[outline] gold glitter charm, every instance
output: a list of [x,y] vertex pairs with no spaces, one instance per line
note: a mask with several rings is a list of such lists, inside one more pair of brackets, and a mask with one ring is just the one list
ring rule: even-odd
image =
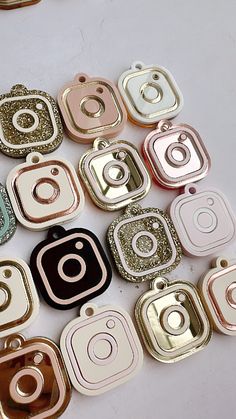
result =
[[50,95],[44,92],[36,90],[28,90],[24,85],[15,85],[9,93],[0,96],[0,151],[9,156],[17,158],[21,158],[33,151],[37,151],[41,153],[48,153],[53,151],[61,144],[63,136],[62,124],[56,103]]
[[144,343],[148,351],[153,357],[159,361],[167,363],[172,363],[187,357],[204,348],[210,340],[212,333],[209,321],[206,314],[196,287],[191,283],[184,281],[179,281],[169,282],[166,278],[157,277],[151,284],[151,290],[142,295],[136,304],[135,315]]
[[0,9],[11,9],[18,8],[35,4],[41,1],[42,0],[0,0]]
[[156,208],[148,208],[142,209],[140,205],[129,205],[126,209],[125,214],[119,217],[113,221],[108,230],[108,241],[118,270],[122,277],[133,282],[140,282],[154,279],[158,275],[167,273],[176,268],[181,259],[181,247],[174,227],[170,218],[163,211]]

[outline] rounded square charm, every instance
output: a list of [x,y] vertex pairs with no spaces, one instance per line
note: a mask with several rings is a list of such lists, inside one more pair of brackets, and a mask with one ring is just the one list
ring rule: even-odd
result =
[[99,136],[112,137],[116,136],[122,130],[127,119],[126,111],[117,89],[113,83],[103,78],[91,78],[84,74],[78,74],[72,83],[67,84],[59,93],[58,98],[58,102],[62,115],[68,135],[77,142],[82,143],[89,143]]
[[38,419],[49,418],[57,418],[64,412],[71,398],[71,388],[60,351],[54,342],[42,337],[38,337],[26,340],[22,335],[12,335],[7,338],[4,345],[4,349],[0,351],[0,410],[1,416],[5,419],[17,418],[17,417],[25,419],[32,418]]
[[203,302],[210,319],[215,329],[219,332],[229,335],[236,336],[236,280],[235,282],[236,274],[236,261],[229,261],[222,257],[218,257],[212,264],[212,269],[202,277],[198,284]]
[[59,158],[45,158],[39,153],[31,153],[26,157],[26,162],[15,167],[9,174],[7,180],[7,189],[14,211],[19,222],[25,227],[31,230],[43,230],[53,225],[66,222],[77,217],[82,211],[84,204],[84,195],[78,178],[74,168],[69,161]]
[[151,180],[140,155],[137,150],[132,144],[122,140],[114,140],[108,143],[105,139],[97,138],[93,144],[93,148],[83,155],[80,161],[79,167],[79,171],[82,178],[92,199],[96,205],[105,210],[113,211],[121,208],[144,197],[148,193],[151,186]]
[[210,157],[197,131],[187,124],[173,125],[168,120],[162,120],[157,124],[157,129],[148,134],[143,145],[143,151],[146,159],[151,168],[155,180],[162,186],[166,188],[172,189],[181,187],[189,183],[197,181],[203,178],[207,175],[211,164]]
[[177,361],[187,357],[204,348],[211,338],[211,328],[196,288],[193,284],[183,281],[177,281],[169,282],[167,279],[159,277],[154,280],[151,284],[151,290],[142,295],[136,304],[135,313],[136,319],[145,345],[149,353],[156,359],[162,362],[169,363]]
[[60,343],[62,352],[71,381],[76,390],[83,394],[92,396],[101,394],[131,379],[138,371],[142,367],[143,359],[143,351],[137,334],[131,319],[127,312],[117,307],[111,306],[104,306],[99,308],[94,305],[87,304],[81,308],[81,312],[79,317],[69,323],[65,328],[62,334]]
[[42,0],[0,0],[0,9],[11,9],[18,8],[35,4],[41,1]]
[[118,83],[118,87],[127,109],[129,117],[135,124],[143,126],[154,126],[159,121],[164,118],[170,119],[174,117],[179,113],[183,106],[183,97],[173,77],[169,71],[162,67],[153,65],[146,65],[141,62],[134,62],[132,65],[130,70],[124,72],[120,77]]
[[194,184],[190,184],[185,187],[184,193],[177,197],[172,203],[170,207],[170,215],[185,253],[190,256],[206,256],[215,253],[231,242],[235,238],[236,224],[235,217],[229,203],[224,195],[218,189],[201,190]]
[[14,234],[16,229],[16,220],[9,198],[5,189],[3,185],[0,182],[0,245],[4,243],[10,239]]
[[180,262],[181,258],[181,247],[174,227],[168,215],[156,208],[147,208],[143,209],[138,204],[128,206],[124,214],[113,221],[108,230],[107,234],[108,242],[118,270],[121,276],[126,279],[133,282],[140,282],[148,280],[152,280],[159,274],[164,274],[176,268]]
[[91,231],[81,228],[71,229],[67,231],[62,226],[55,226],[49,230],[47,239],[37,245],[32,253],[30,265],[33,273],[35,282],[39,288],[48,304],[59,309],[68,309],[81,304],[103,293],[110,285],[112,274],[111,268],[105,253],[98,239]]
[[37,151],[43,153],[48,153],[53,151],[61,144],[63,137],[63,131],[59,112],[55,100],[47,93],[36,90],[28,90],[24,85],[15,85],[9,93],[0,96],[0,151],[9,156],[19,158],[26,156],[29,152]]
[[22,259],[0,258],[0,338],[20,331],[28,327],[34,320],[38,314],[39,310],[39,301],[37,293],[29,267]]

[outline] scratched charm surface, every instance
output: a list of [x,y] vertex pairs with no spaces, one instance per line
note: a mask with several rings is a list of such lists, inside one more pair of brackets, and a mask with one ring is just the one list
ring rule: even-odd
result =
[[20,418],[24,419],[33,418],[37,419],[50,418],[56,418],[62,415],[66,408],[71,398],[71,388],[60,351],[54,342],[46,338],[38,337],[27,340],[21,335],[15,334],[8,337],[5,341],[3,350],[0,351],[0,416],[5,419]]
[[7,190],[16,216],[19,222],[25,227],[31,230],[43,230],[53,225],[69,221],[77,217],[82,211],[84,204],[84,195],[77,175],[74,168],[70,162],[64,159],[58,158],[45,158],[39,153],[34,152],[28,155],[25,163],[16,166],[9,174],[7,180]]
[[189,183],[198,181],[207,175],[211,164],[210,157],[202,141],[200,136],[196,130],[190,126],[185,124],[173,125],[167,120],[162,120],[157,124],[157,129],[148,134],[144,142],[143,147],[144,155],[152,171],[155,180],[162,186],[170,189],[179,188]]
[[135,124],[142,126],[154,126],[160,120],[165,118],[169,119],[175,117],[181,110],[183,106],[183,97],[173,77],[169,71],[162,67],[154,65],[146,65],[141,62],[134,62],[131,66],[130,70],[124,72],[120,77],[118,83],[118,87],[127,109],[129,117]]
[[166,278],[158,277],[151,284],[151,290],[142,295],[136,304],[135,315],[144,343],[148,351],[153,357],[159,361],[167,363],[175,362],[195,353],[207,345],[211,337],[211,327],[195,286],[189,282],[179,281],[169,282]]
[[38,296],[32,276],[29,267],[22,259],[0,258],[0,338],[20,331],[29,326],[35,319],[39,311],[39,301]]
[[109,142],[101,138],[97,138],[93,144],[93,148],[83,155],[80,161],[79,168],[80,174],[93,201],[102,209],[112,211],[117,210],[131,203],[143,198],[148,193],[151,186],[151,182],[150,177],[146,169],[143,161],[137,150],[131,143],[121,140],[114,140]]
[[226,335],[236,336],[236,280],[235,282],[236,274],[236,261],[230,261],[222,256],[213,261],[211,270],[204,275],[202,277],[198,284],[200,291],[203,303],[215,330]]
[[63,138],[63,131],[59,112],[55,100],[47,93],[37,90],[28,90],[24,85],[16,85],[11,89],[10,93],[4,94],[0,96],[0,151],[9,156],[19,158],[26,156],[29,152],[37,151],[44,154],[54,151],[61,143]]
[[0,245],[3,244],[9,240],[14,234],[16,230],[16,220],[10,201],[8,196],[6,190],[2,184],[0,182]]
[[181,260],[181,247],[174,227],[168,215],[161,210],[154,208],[148,208],[142,209],[140,205],[134,204],[127,207],[124,214],[113,221],[108,230],[107,235],[109,245],[117,268],[121,276],[129,281],[140,282],[154,279],[159,274],[164,274],[169,272],[177,267]]
[[128,313],[118,307],[112,306],[107,306],[99,307],[90,304],[86,304],[81,308],[80,317],[73,320],[66,326],[62,334],[60,343],[61,349],[71,381],[76,390],[83,394],[90,396],[101,394],[116,387],[132,378],[141,369],[143,361],[143,351],[138,336],[131,319]]
[[77,75],[73,81],[62,88],[58,96],[58,102],[67,132],[71,139],[80,143],[89,143],[99,136],[103,136],[108,138],[113,137],[119,133],[123,128],[127,118],[126,110],[124,106],[119,93],[115,85],[110,81],[103,78],[97,77],[92,78],[87,75],[82,73]]

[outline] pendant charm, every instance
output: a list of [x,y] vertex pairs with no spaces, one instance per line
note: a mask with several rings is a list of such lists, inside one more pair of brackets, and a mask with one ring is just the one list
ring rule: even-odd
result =
[[84,74],[78,74],[72,82],[63,87],[58,96],[58,103],[60,108],[67,132],[70,138],[79,143],[90,143],[99,136],[103,136],[108,138],[113,137],[122,131],[127,119],[126,111],[117,89],[113,83],[103,78],[91,78]]
[[162,186],[169,189],[179,188],[189,183],[198,181],[207,175],[211,164],[210,157],[197,131],[191,127],[184,124],[176,125],[172,125],[170,121],[166,120],[162,120],[157,124],[157,129],[148,134],[144,142],[143,149],[144,155],[152,171],[155,180]]
[[11,334],[19,332],[29,326],[34,321],[38,314],[39,310],[39,301],[37,293],[29,267],[22,259],[0,258],[0,338],[4,337]]
[[49,230],[47,239],[37,245],[33,251],[31,257],[31,268],[35,282],[48,304],[59,309],[69,309],[79,305],[101,294],[107,289],[110,284],[112,275],[111,267],[100,243],[96,236],[91,231],[81,228],[66,230],[60,226],[55,226]]
[[26,6],[33,5],[41,1],[42,0],[0,0],[0,9],[11,9],[18,8]]
[[59,349],[53,342],[48,339],[40,337],[34,338],[27,340],[21,335],[12,335],[5,340],[4,349],[0,351],[0,411],[4,419],[18,418],[57,418],[64,412],[71,398],[71,387]]
[[9,240],[14,234],[16,230],[16,219],[10,202],[6,191],[2,184],[0,182],[0,245],[3,244]]
[[66,160],[58,158],[45,158],[39,153],[31,153],[26,157],[26,162],[15,167],[9,174],[7,180],[7,189],[14,211],[19,222],[25,227],[31,230],[43,230],[53,225],[66,222],[75,218],[81,213],[84,205],[84,194],[74,168],[70,162]]
[[167,363],[175,362],[193,354],[206,346],[211,337],[211,328],[196,288],[194,285],[188,282],[178,281],[169,282],[167,279],[159,277],[154,280],[151,284],[151,290],[142,295],[136,304],[135,315],[144,343],[148,351],[153,357],[159,361]]
[[225,258],[219,257],[213,263],[212,267],[207,274],[204,274],[198,285],[199,286],[201,295],[205,308],[214,327],[218,332],[229,335],[236,336],[236,283],[235,279],[236,275],[236,261],[229,261]]
[[236,224],[235,217],[229,203],[224,195],[218,190],[212,188],[208,190],[200,190],[196,184],[190,184],[185,187],[184,193],[178,196],[172,203],[170,207],[170,215],[185,253],[190,256],[206,256],[215,253],[230,243],[235,238]]
[[118,87],[127,109],[129,117],[135,124],[143,126],[155,126],[157,122],[165,118],[168,119],[175,117],[181,110],[183,106],[183,97],[173,77],[170,72],[162,67],[150,65],[146,65],[141,62],[134,62],[132,65],[130,70],[124,72],[119,78]]
[[168,215],[161,210],[154,208],[147,208],[143,209],[138,204],[128,206],[124,214],[113,221],[108,230],[107,236],[109,245],[117,268],[121,276],[126,279],[133,282],[140,282],[148,280],[152,280],[158,275],[168,273],[177,267],[181,259],[181,247],[174,227]]
[[55,100],[47,93],[36,90],[28,90],[24,85],[15,85],[9,93],[0,96],[0,151],[9,156],[19,158],[24,157],[31,152],[49,153],[53,151],[61,144],[63,137],[63,131],[59,112]]
[[120,140],[114,140],[110,142],[98,137],[93,144],[93,148],[83,155],[80,161],[79,168],[80,174],[92,199],[96,205],[105,210],[114,211],[126,206],[131,203],[141,199],[148,193],[151,186],[151,180],[143,162],[136,148],[130,143]]
[[142,366],[143,360],[143,351],[138,336],[131,319],[127,312],[117,307],[111,306],[105,306],[98,308],[96,305],[86,304],[81,309],[80,317],[70,322],[65,328],[61,337],[61,349],[71,381],[75,389],[81,393],[87,395],[99,395],[129,380],[139,371]]

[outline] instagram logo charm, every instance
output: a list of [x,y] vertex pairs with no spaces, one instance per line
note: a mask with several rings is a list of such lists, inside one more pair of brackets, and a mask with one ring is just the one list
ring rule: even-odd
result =
[[230,261],[224,258],[220,257],[213,261],[212,266],[208,273],[204,275],[198,283],[203,303],[215,330],[226,335],[236,336],[236,261]]
[[121,276],[127,280],[134,282],[140,282],[154,279],[159,274],[167,273],[176,268],[180,262],[182,253],[180,244],[174,227],[168,215],[156,208],[148,208],[142,209],[140,205],[134,204],[127,207],[124,214],[113,221],[108,230],[107,235],[109,245],[117,268]]
[[151,181],[143,161],[136,148],[130,143],[120,140],[114,140],[110,142],[98,137],[93,144],[93,148],[83,155],[80,161],[79,168],[80,174],[85,184],[92,199],[96,205],[105,210],[113,211],[123,207],[146,196],[151,186]]
[[0,258],[0,338],[4,337],[13,333],[19,332],[30,325],[34,321],[38,314],[39,310],[39,300],[32,276],[28,266],[22,259]]
[[155,180],[163,187],[171,189],[178,188],[189,183],[197,181],[203,178],[207,175],[211,164],[209,155],[197,131],[185,124],[173,125],[167,120],[162,120],[157,124],[157,129],[151,132],[146,138],[143,145],[143,153],[152,171]]
[[57,418],[64,412],[71,398],[71,388],[63,360],[60,352],[56,344],[48,339],[40,337],[27,340],[21,335],[15,334],[10,336],[5,340],[4,347],[0,352],[0,411],[3,417],[7,419],[16,418],[33,418],[37,419],[50,418]]
[[45,158],[39,153],[31,153],[26,157],[26,162],[15,167],[9,174],[7,180],[7,190],[16,216],[19,222],[25,227],[31,230],[37,231],[46,229],[53,225],[69,221],[77,217],[82,211],[84,204],[84,194],[74,168],[69,161],[59,158]]
[[9,240],[14,234],[16,230],[16,219],[10,202],[6,191],[2,184],[0,182],[0,245],[3,244]]
[[194,184],[190,184],[185,187],[184,193],[177,197],[172,203],[170,207],[170,215],[180,240],[185,253],[190,256],[206,256],[215,253],[231,242],[235,238],[236,224],[235,217],[229,203],[224,195],[218,189],[201,190]]
[[196,288],[193,284],[183,281],[177,281],[169,282],[166,278],[158,277],[151,284],[151,290],[142,295],[136,304],[135,315],[144,343],[148,351],[153,357],[159,361],[167,363],[175,362],[193,354],[206,346],[211,337],[211,328]]
[[67,132],[71,139],[80,143],[89,143],[99,136],[104,136],[108,138],[116,136],[122,130],[127,119],[126,111],[116,86],[111,82],[102,78],[91,78],[84,74],[78,74],[72,83],[67,84],[60,92],[58,96],[58,102]]
[[183,97],[173,77],[169,71],[162,67],[154,65],[146,65],[141,62],[134,62],[132,65],[130,70],[124,72],[120,77],[118,83],[118,88],[127,109],[130,119],[136,124],[142,126],[154,126],[159,121],[164,118],[170,119],[176,116],[181,110],[183,106]]
[[79,305],[101,294],[107,289],[110,284],[112,275],[111,268],[105,253],[98,239],[91,231],[80,228],[66,231],[62,226],[56,226],[48,230],[48,236],[46,240],[38,244],[32,253],[30,262],[35,281],[47,303],[57,309],[69,309]]
[[21,158],[32,152],[48,153],[53,151],[61,144],[63,137],[63,133],[61,121],[58,109],[55,100],[47,93],[36,90],[28,90],[24,85],[15,85],[9,93],[0,96],[0,151],[7,155],[12,157]]
[[104,306],[99,308],[94,305],[86,304],[81,309],[80,317],[76,318],[67,325],[62,334],[60,343],[61,349],[64,359],[72,384],[76,390],[83,394],[92,396],[101,394],[129,380],[139,371],[142,366],[143,360],[143,351],[137,334],[129,314],[119,308],[111,306]]

